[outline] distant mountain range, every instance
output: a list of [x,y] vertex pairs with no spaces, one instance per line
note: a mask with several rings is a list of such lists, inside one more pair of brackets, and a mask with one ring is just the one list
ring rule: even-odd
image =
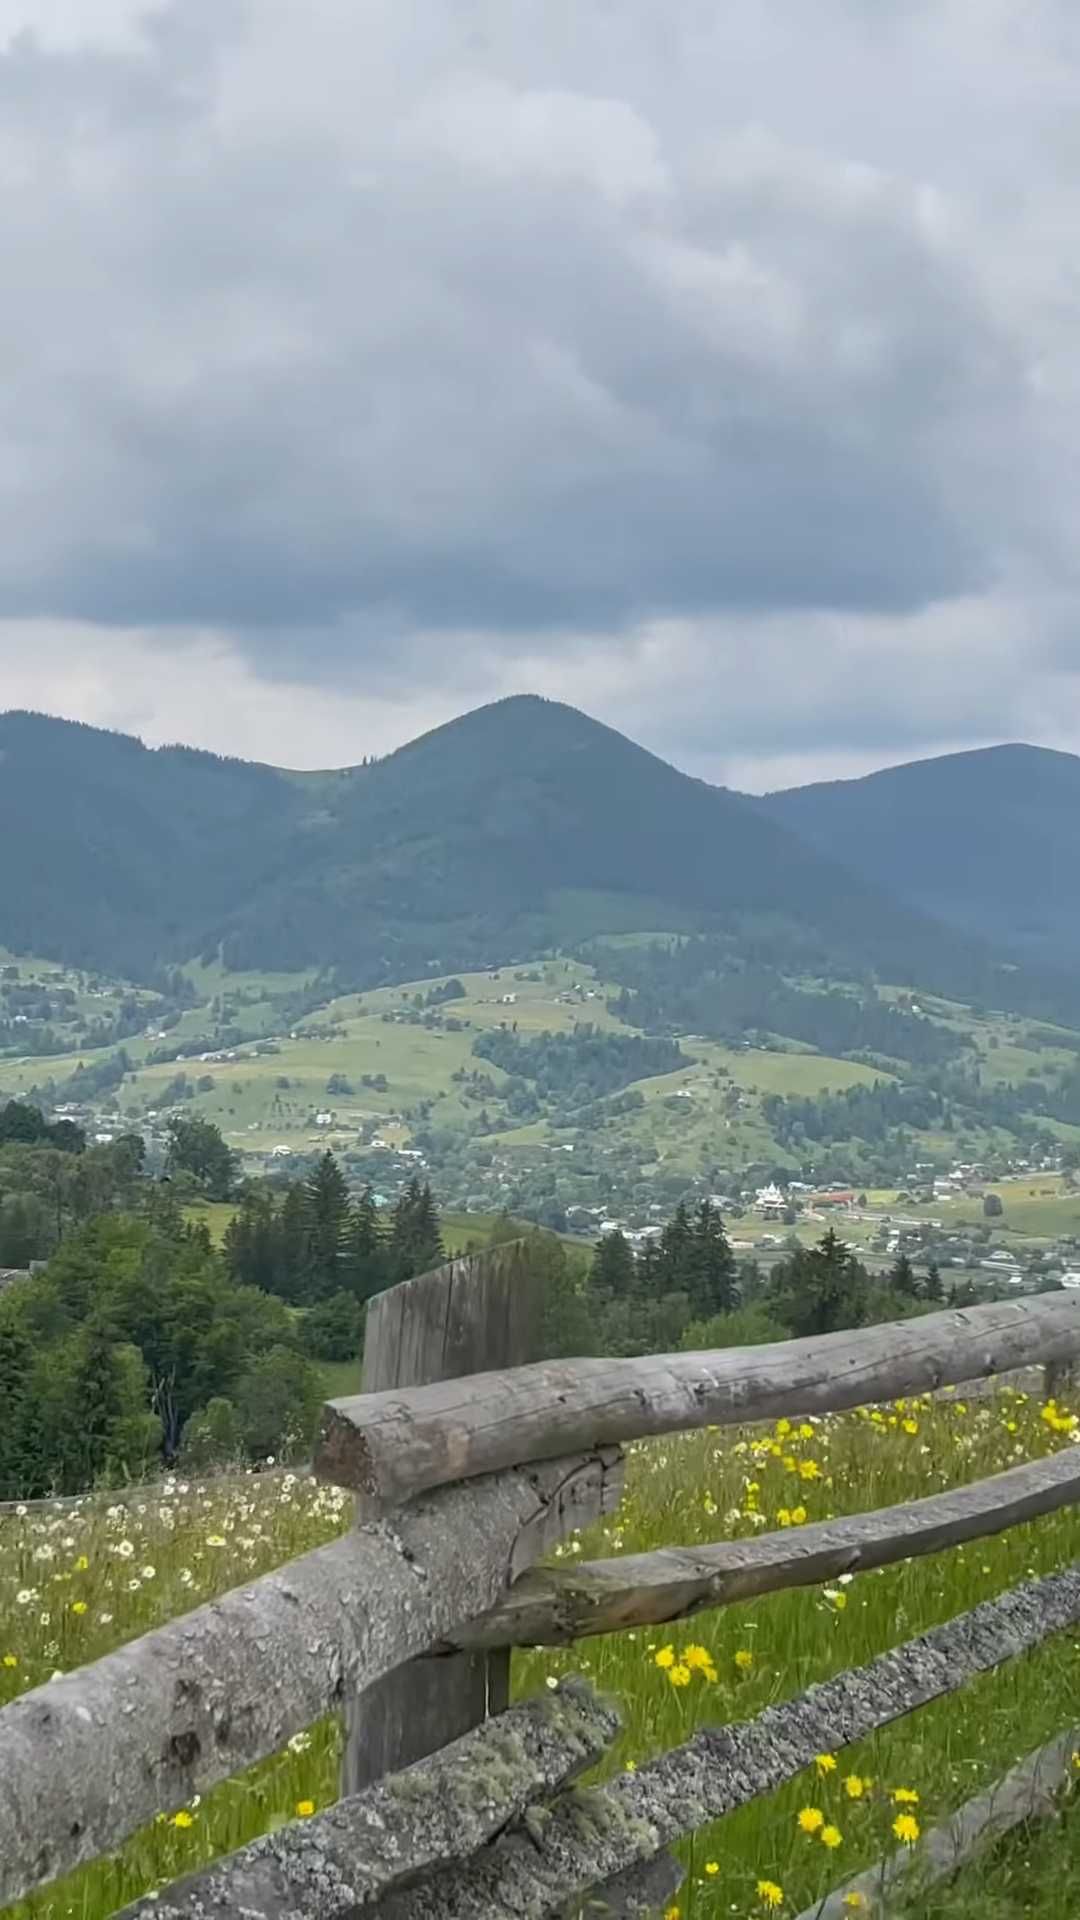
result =
[[887,769],[859,779],[819,784],[769,795],[761,804],[770,817],[866,878],[932,915],[1001,945],[1051,964],[1072,964],[1080,954],[1080,757],[1018,744],[949,755]]
[[1080,1006],[1069,971],[1080,950],[1080,902],[1070,885],[1080,760],[1019,746],[919,763],[859,780],[752,799],[694,780],[572,707],[518,696],[465,715],[382,760],[338,772],[301,775],[176,747],[151,750],[130,738],[26,712],[0,715],[0,944],[136,977],[205,953],[239,969],[336,968],[343,982],[357,985],[527,957],[551,945],[578,946],[597,935],[654,930],[711,932],[729,939],[734,962],[765,953],[776,967],[879,977],[1044,1012]]

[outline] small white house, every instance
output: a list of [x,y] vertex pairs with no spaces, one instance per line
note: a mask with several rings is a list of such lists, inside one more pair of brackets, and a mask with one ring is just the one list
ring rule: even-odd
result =
[[1060,1285],[1064,1288],[1075,1290],[1080,1289],[1080,1271],[1076,1270],[1065,1271],[1060,1280]]

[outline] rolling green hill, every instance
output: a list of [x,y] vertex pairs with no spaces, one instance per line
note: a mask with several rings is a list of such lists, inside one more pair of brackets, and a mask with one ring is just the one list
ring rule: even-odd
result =
[[1080,957],[1080,850],[1076,828],[1080,819],[1080,757],[1020,744],[939,757],[883,770],[860,779],[819,784],[770,795],[760,804],[770,817],[874,883],[882,885],[921,910],[1018,953],[1060,965]]
[[133,739],[21,712],[0,717],[0,939],[8,947],[147,981],[168,964],[204,957],[234,969],[335,969],[341,983],[364,986],[528,957],[547,948],[645,928],[718,936],[734,965],[771,962],[817,977],[878,977],[1033,1012],[1069,1014],[1080,996],[1071,981],[1004,974],[990,947],[891,897],[890,862],[862,876],[806,840],[754,802],[689,777],[573,708],[520,696],[481,709],[419,739],[384,760],[339,772],[297,775],[180,748],[149,750]]

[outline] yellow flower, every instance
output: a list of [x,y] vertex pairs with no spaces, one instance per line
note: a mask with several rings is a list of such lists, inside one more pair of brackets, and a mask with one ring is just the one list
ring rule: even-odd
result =
[[186,1809],[180,1809],[173,1817],[172,1824],[179,1829],[187,1829],[192,1827],[193,1823],[193,1816],[191,1812]]
[[906,1845],[912,1845],[918,1840],[920,1831],[918,1820],[913,1815],[902,1813],[897,1815],[892,1824],[892,1830],[897,1839]]
[[837,1766],[836,1758],[831,1754],[823,1753],[815,1757],[815,1765],[820,1776],[824,1776],[836,1770]]
[[865,1909],[868,1903],[865,1895],[860,1890],[853,1890],[844,1896],[843,1905],[850,1909]]
[[681,1655],[682,1663],[692,1670],[703,1671],[713,1665],[712,1657],[708,1650],[700,1644],[692,1643],[684,1648]]
[[309,1799],[304,1799],[296,1803],[296,1813],[299,1818],[309,1818],[315,1813],[315,1805],[313,1801]]
[[834,1850],[842,1844],[842,1835],[839,1829],[834,1825],[827,1825],[821,1829],[820,1838],[823,1844],[830,1850]]
[[789,1509],[781,1508],[777,1510],[776,1518],[781,1529],[789,1527],[792,1523],[792,1515]]
[[675,1651],[673,1645],[669,1644],[659,1649],[654,1656],[656,1665],[662,1669],[669,1669],[675,1665]]
[[791,1524],[797,1527],[805,1524],[807,1520],[807,1511],[805,1507],[800,1505],[791,1511]]
[[797,1823],[802,1832],[812,1835],[820,1830],[824,1825],[824,1814],[816,1807],[803,1807],[797,1817]]
[[752,1669],[754,1662],[754,1655],[749,1649],[738,1649],[734,1655],[734,1663],[739,1672],[746,1673]]
[[822,1478],[822,1470],[819,1464],[810,1458],[799,1463],[798,1470],[800,1477],[807,1482]]
[[848,1797],[853,1800],[861,1799],[864,1795],[866,1790],[866,1783],[862,1776],[851,1774],[844,1779],[844,1788]]
[[802,1423],[798,1429],[798,1438],[805,1440],[810,1439],[814,1437],[814,1430],[812,1426],[807,1423]]
[[3,1658],[3,1666],[8,1669],[15,1669],[18,1665],[18,1657],[12,1653],[7,1653]]
[[718,1862],[711,1860],[705,1863],[704,1870],[706,1875],[712,1877],[717,1875],[720,1871]]
[[793,1455],[783,1456],[782,1465],[785,1471],[794,1472],[798,1471],[798,1463]]
[[678,1905],[674,1905],[666,1909],[664,1913],[663,1920],[680,1920],[680,1909]]
[[668,1674],[671,1684],[676,1687],[687,1687],[691,1681],[691,1673],[688,1667],[680,1663],[671,1667]]
[[775,1428],[775,1432],[778,1437],[785,1437],[792,1432],[792,1426],[790,1420],[782,1418],[776,1422]]
[[84,1554],[79,1556],[75,1563],[75,1570],[81,1572],[89,1570],[89,1558]]
[[72,1603],[71,1610],[74,1615],[81,1616],[87,1612],[87,1602],[80,1600]]
[[777,1909],[783,1902],[783,1890],[777,1883],[766,1879],[762,1879],[757,1882],[756,1892],[759,1899],[767,1908]]
[[902,1423],[902,1427],[904,1432],[909,1435],[913,1435],[917,1434],[919,1430],[917,1421],[912,1418],[905,1418]]
[[915,1805],[919,1803],[919,1795],[917,1791],[903,1787],[898,1787],[891,1790],[891,1797],[896,1805]]

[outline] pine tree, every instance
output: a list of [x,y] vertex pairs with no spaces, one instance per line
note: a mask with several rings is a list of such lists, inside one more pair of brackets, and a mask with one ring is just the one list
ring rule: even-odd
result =
[[680,1202],[674,1214],[665,1226],[659,1244],[657,1276],[661,1293],[689,1292],[691,1256],[693,1238],[691,1226],[685,1202]]
[[27,1395],[33,1356],[32,1344],[17,1312],[13,1309],[0,1316],[0,1499],[18,1499],[31,1485],[33,1473],[31,1438],[27,1417]]
[[841,1242],[834,1229],[830,1228],[816,1247],[809,1250],[800,1247],[774,1269],[764,1302],[769,1312],[796,1337],[823,1334],[865,1324],[869,1308],[867,1274],[850,1249]]
[[902,1299],[913,1300],[919,1297],[919,1284],[912,1262],[906,1254],[901,1252],[887,1274],[887,1282]]
[[943,1286],[940,1271],[936,1262],[931,1262],[927,1272],[924,1284],[924,1297],[929,1302],[941,1302],[943,1298]]
[[284,1299],[295,1304],[307,1297],[306,1288],[308,1253],[307,1211],[304,1188],[293,1183],[287,1190],[277,1217],[278,1254],[280,1279],[279,1290]]
[[325,1299],[340,1289],[350,1218],[350,1203],[347,1185],[333,1154],[327,1150],[303,1186],[304,1223],[306,1232],[307,1301]]
[[693,1317],[701,1319],[732,1310],[737,1302],[736,1264],[719,1212],[707,1198],[699,1205],[691,1227],[686,1263],[690,1310]]
[[392,1216],[389,1249],[390,1281],[395,1282],[432,1270],[442,1264],[445,1258],[438,1215],[429,1184],[421,1186],[417,1176],[413,1176],[396,1202]]
[[344,1263],[346,1281],[349,1289],[359,1301],[367,1300],[384,1288],[387,1283],[386,1256],[378,1211],[370,1187],[365,1189],[353,1206]]
[[589,1285],[595,1294],[606,1301],[628,1298],[635,1292],[635,1257],[626,1236],[618,1228],[601,1237],[594,1250],[589,1276]]

